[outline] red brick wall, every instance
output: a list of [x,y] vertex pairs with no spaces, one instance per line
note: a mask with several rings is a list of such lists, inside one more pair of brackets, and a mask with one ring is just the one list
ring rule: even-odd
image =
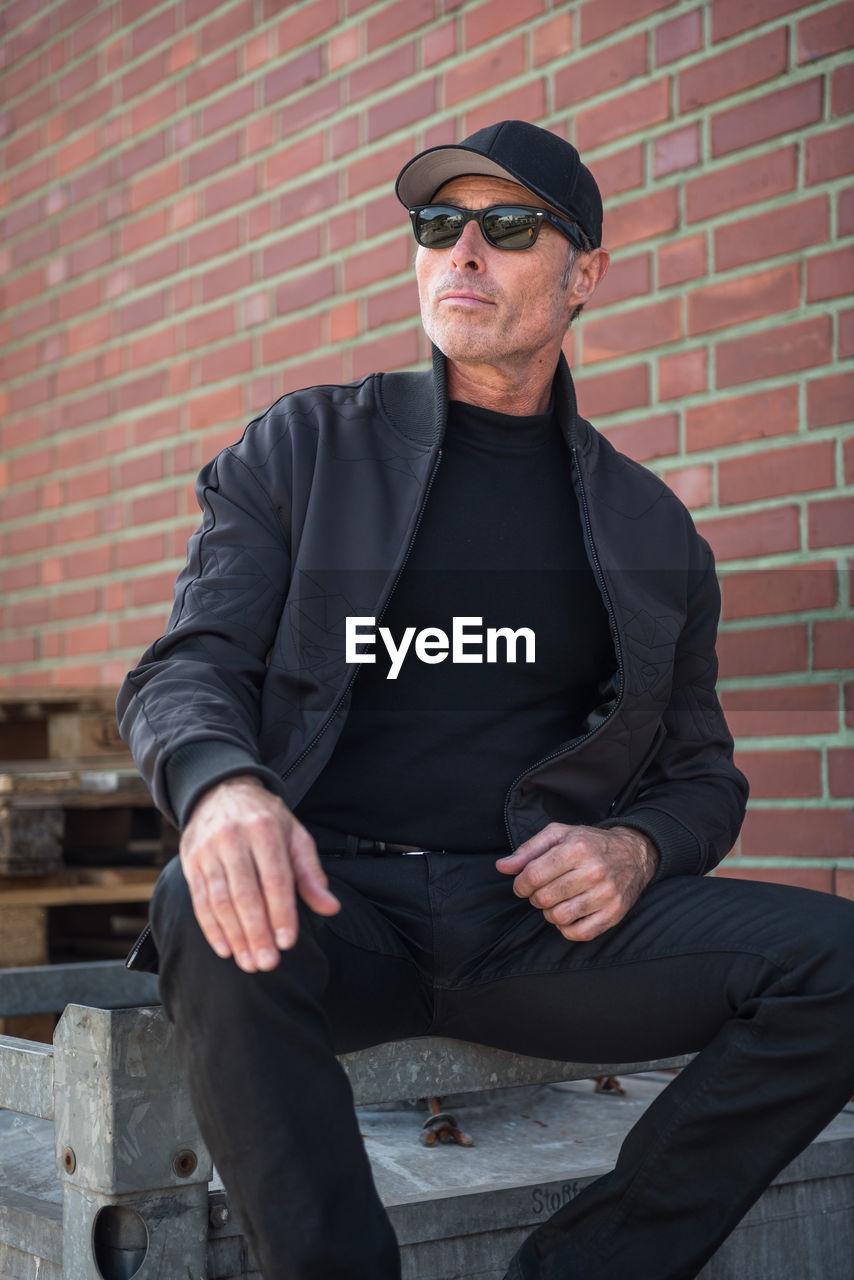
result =
[[629,452],[655,466],[688,502],[719,556],[724,589],[723,692],[755,798],[731,873],[768,874],[854,894],[851,813],[854,778],[851,590],[854,537],[854,308],[849,297],[854,276],[854,4],[778,0],[514,0],[309,0],[305,1],[5,0],[3,21],[0,209],[5,290],[2,324],[2,591],[0,682],[13,685],[115,683],[162,626],[195,511],[190,480],[201,463],[287,388],[418,363],[426,355],[411,276],[409,233],[391,189],[394,174],[415,151],[511,115],[562,131],[581,148],[606,193],[605,239],[615,258],[602,294],[568,341],[583,411]]

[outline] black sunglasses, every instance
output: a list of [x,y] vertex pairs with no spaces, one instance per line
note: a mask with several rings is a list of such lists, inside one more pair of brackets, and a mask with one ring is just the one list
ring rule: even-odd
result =
[[498,205],[479,210],[471,210],[448,204],[436,204],[413,207],[409,211],[415,238],[421,246],[433,249],[445,249],[454,245],[460,237],[466,224],[472,220],[476,221],[485,240],[494,247],[509,250],[524,250],[534,245],[544,221],[550,223],[580,250],[587,251],[588,246],[582,232],[573,224],[548,210],[518,205]]

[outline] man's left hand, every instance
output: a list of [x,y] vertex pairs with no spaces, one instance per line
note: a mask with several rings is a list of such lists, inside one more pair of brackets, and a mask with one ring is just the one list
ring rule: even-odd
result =
[[567,940],[590,941],[620,922],[652,878],[659,864],[660,856],[653,842],[638,830],[621,826],[607,829],[552,823],[497,863],[498,870],[514,877],[513,889],[518,896],[528,898]]

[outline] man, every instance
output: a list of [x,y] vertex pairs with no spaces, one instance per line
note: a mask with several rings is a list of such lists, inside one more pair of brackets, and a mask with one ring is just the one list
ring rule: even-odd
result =
[[200,1124],[268,1280],[391,1280],[399,1275],[398,1247],[374,1189],[337,1053],[398,1037],[436,1033],[564,1060],[635,1060],[702,1049],[635,1126],[614,1169],[539,1228],[510,1263],[509,1280],[682,1280],[695,1274],[779,1169],[827,1123],[854,1089],[850,1042],[854,997],[854,906],[823,894],[703,877],[734,843],[747,795],[714,690],[718,593],[710,552],[680,504],[659,480],[618,453],[579,416],[561,346],[570,318],[592,298],[608,267],[598,186],[569,143],[528,123],[508,121],[418,156],[401,171],[396,192],[413,219],[422,320],[435,348],[433,374],[375,375],[348,387],[317,387],[285,396],[200,475],[203,518],[191,545],[167,635],[148,650],[119,695],[120,724],[161,808],[182,826],[181,858],[164,871],[151,907],[163,999],[177,1035]]

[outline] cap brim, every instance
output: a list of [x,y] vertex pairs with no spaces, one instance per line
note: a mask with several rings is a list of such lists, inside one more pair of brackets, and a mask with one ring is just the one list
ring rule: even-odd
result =
[[407,208],[428,203],[442,186],[454,178],[466,175],[496,177],[515,182],[529,190],[512,172],[480,153],[461,146],[451,146],[432,149],[415,158],[400,174],[396,186],[397,197]]

